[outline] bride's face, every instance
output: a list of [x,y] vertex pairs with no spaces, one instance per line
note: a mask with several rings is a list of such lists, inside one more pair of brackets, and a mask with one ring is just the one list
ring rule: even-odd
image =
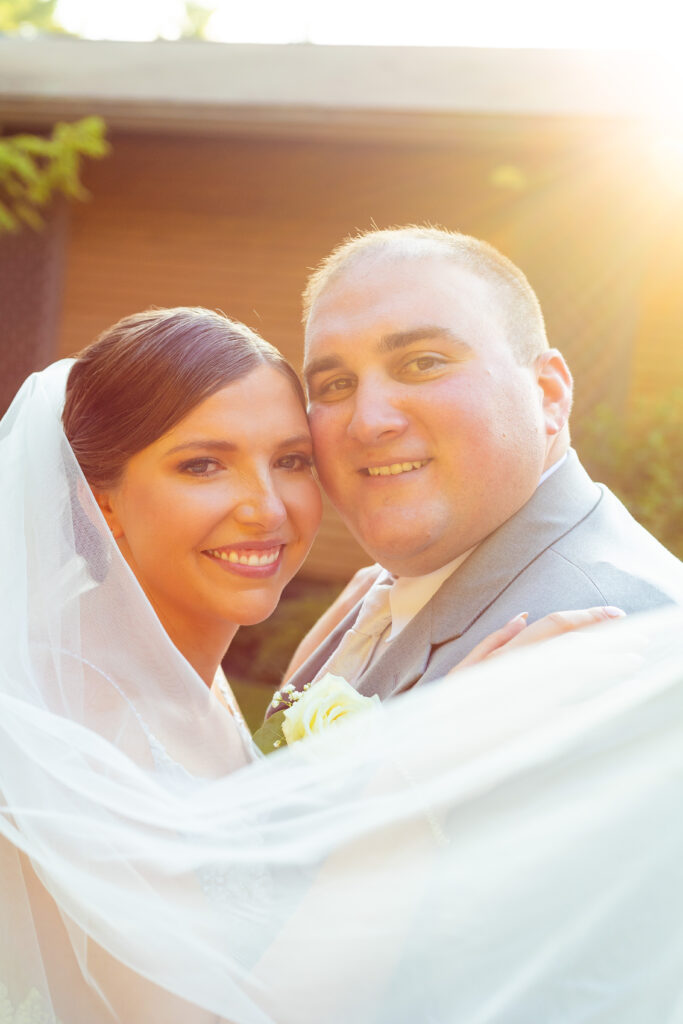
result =
[[274,610],[282,589],[299,568],[315,536],[321,513],[321,498],[311,470],[311,444],[305,412],[288,378],[267,363],[203,401],[167,434],[130,458],[119,485],[97,498],[123,554],[169,633],[205,630],[221,623],[248,624],[263,620]]

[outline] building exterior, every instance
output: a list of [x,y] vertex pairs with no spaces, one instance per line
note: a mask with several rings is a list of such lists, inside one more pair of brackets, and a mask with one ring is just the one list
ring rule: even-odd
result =
[[[76,351],[122,315],[153,305],[197,304],[221,309],[264,334],[298,366],[301,359],[299,297],[309,269],[350,231],[410,222],[429,222],[479,235],[499,247],[525,270],[544,306],[551,343],[564,351],[577,377],[577,418],[585,417],[600,399],[618,406],[636,392],[662,393],[683,378],[683,186],[683,157],[676,158],[680,89],[673,88],[670,69],[633,55],[565,52],[286,46],[233,46],[204,43],[96,43],[57,38],[28,41],[0,38],[0,133],[45,130],[55,122],[97,113],[106,118],[113,154],[84,171],[92,202],[58,211],[37,257],[35,239],[0,239],[0,356],[9,374],[20,331],[50,330],[51,351],[36,356],[36,363]],[[330,510],[305,571],[313,578],[342,579],[365,558]],[[47,288],[44,307],[26,285],[32,265]],[[25,301],[20,314],[9,305],[23,287]]]

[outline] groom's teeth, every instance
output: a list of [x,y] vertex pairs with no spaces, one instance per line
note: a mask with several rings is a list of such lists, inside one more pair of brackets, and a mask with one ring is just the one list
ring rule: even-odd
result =
[[265,566],[273,564],[279,559],[280,549],[279,547],[262,554],[253,553],[239,553],[233,550],[228,551],[213,549],[207,552],[212,556],[231,563],[252,566]]
[[418,469],[425,465],[428,460],[395,463],[384,466],[374,467],[368,467],[368,473],[372,476],[377,476],[381,475],[385,476],[392,475],[396,475]]

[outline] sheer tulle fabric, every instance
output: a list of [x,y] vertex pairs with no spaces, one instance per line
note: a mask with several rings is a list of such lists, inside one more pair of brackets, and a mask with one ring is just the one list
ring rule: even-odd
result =
[[680,807],[683,772],[683,616],[676,610],[575,636],[508,657],[410,694],[324,737],[261,759],[243,742],[233,719],[173,647],[115,546],[61,432],[59,416],[68,364],[60,363],[28,381],[0,426],[0,487],[3,507],[0,639],[0,1021],[74,1024],[231,1021],[235,1024],[451,1022],[648,1024],[683,1020],[683,828]]

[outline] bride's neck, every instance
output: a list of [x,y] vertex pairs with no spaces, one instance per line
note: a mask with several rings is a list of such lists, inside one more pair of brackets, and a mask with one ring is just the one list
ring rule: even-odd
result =
[[171,623],[160,617],[162,625],[175,646],[195,670],[209,688],[211,686],[223,658],[238,628],[235,624],[225,622],[206,624]]
[[183,643],[171,637],[175,645],[189,662],[208,687],[211,687],[222,660],[237,630],[238,626],[231,626],[229,634],[218,638],[213,644],[210,637],[195,637]]

